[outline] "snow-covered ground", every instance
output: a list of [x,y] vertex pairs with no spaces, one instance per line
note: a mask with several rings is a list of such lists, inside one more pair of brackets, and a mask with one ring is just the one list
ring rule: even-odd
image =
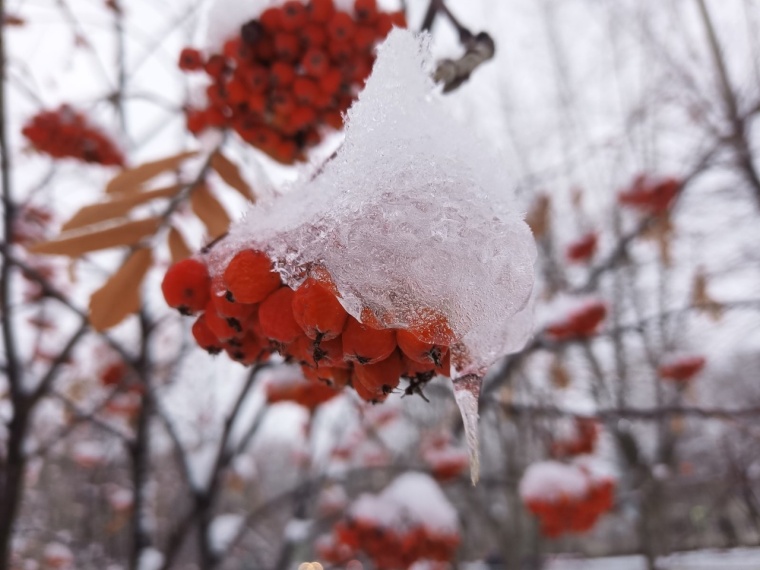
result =
[[[736,549],[734,550],[710,550],[675,554],[658,559],[658,566],[659,570],[757,570],[760,566],[760,549]],[[544,570],[647,570],[646,561],[643,556],[623,556],[596,559],[559,557],[548,562]]]

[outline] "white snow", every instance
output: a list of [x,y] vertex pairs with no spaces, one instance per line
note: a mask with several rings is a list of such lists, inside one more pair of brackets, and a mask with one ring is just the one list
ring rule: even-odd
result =
[[155,548],[147,548],[141,551],[137,567],[138,570],[159,570],[163,563],[163,554]]
[[218,272],[235,252],[247,247],[263,248],[276,262],[277,269],[290,285],[297,286],[304,278],[303,268],[311,264],[323,265],[334,279],[347,310],[358,319],[365,307],[375,312],[387,326],[405,328],[426,318],[425,310],[439,311],[447,320],[461,344],[451,350],[457,374],[481,373],[500,356],[520,348],[531,334],[526,309],[533,284],[534,241],[509,191],[509,177],[488,145],[476,138],[468,127],[453,120],[433,93],[426,42],[405,31],[395,30],[380,48],[374,71],[357,103],[349,110],[345,141],[337,155],[314,180],[300,182],[279,198],[252,206],[243,220],[233,226],[226,247],[215,248],[211,267]]
[[433,449],[428,449],[423,452],[423,458],[428,462],[433,464],[459,461],[467,457],[467,452],[463,449],[452,447],[445,447],[447,448]]
[[520,483],[519,492],[523,500],[540,499],[548,501],[552,501],[563,496],[570,497],[581,497],[588,492],[589,480],[582,470],[575,466],[548,460],[534,463],[527,468]]
[[72,452],[73,459],[81,466],[86,468],[98,466],[106,460],[106,453],[101,443],[94,441],[85,441],[76,442],[73,447]]
[[374,521],[378,526],[399,528],[405,525],[420,525],[434,532],[445,534],[458,534],[458,514],[441,490],[437,483],[429,475],[416,472],[408,472],[398,477],[378,495],[362,494],[352,505],[349,511],[350,515],[361,520]]
[[396,478],[382,493],[380,497],[384,500],[402,505],[408,516],[432,530],[447,533],[458,533],[458,514],[441,490],[439,485],[427,474],[416,472],[408,472]]
[[574,461],[574,465],[583,469],[592,482],[597,483],[612,481],[618,480],[617,473],[610,462],[593,455],[578,456]]
[[[677,553],[658,558],[658,568],[665,570],[756,570],[760,565],[760,549],[745,548],[729,550],[706,550],[684,553]],[[554,559],[547,561],[546,570],[645,570],[647,567],[645,557],[633,556],[607,557],[595,559],[583,558],[574,558],[567,556],[558,556]],[[476,565],[468,565],[464,567],[475,570]]]
[[67,569],[73,567],[74,557],[69,547],[63,544],[55,542],[51,542],[46,545],[43,552],[43,557],[47,565],[56,568]]
[[312,524],[313,524],[311,520],[303,519],[299,519],[292,519],[287,523],[283,533],[286,540],[292,543],[299,543],[307,540],[311,532]]
[[132,490],[122,487],[116,486],[109,490],[107,497],[110,505],[113,509],[120,512],[128,510],[132,507],[134,499]]
[[232,514],[223,514],[215,517],[210,526],[209,533],[209,537],[212,549],[216,552],[225,552],[238,533],[245,520],[242,515]]
[[371,521],[382,527],[392,527],[396,523],[399,512],[399,505],[393,502],[383,500],[382,496],[364,493],[353,502],[349,511],[350,515],[358,520]]

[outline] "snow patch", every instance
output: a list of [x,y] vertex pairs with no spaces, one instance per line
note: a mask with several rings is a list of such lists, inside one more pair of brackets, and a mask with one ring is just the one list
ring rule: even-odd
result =
[[458,534],[458,514],[436,483],[429,475],[416,472],[409,472],[398,477],[378,495],[362,494],[352,505],[349,512],[351,516],[359,520],[372,521],[381,527],[398,528],[411,524],[418,524],[434,532],[444,534]]
[[550,460],[534,463],[527,468],[520,483],[519,490],[521,498],[525,501],[539,499],[547,501],[554,501],[566,497],[582,498],[587,492],[589,487],[588,477],[577,467]]
[[238,534],[244,522],[244,517],[241,515],[231,514],[217,515],[212,522],[209,530],[211,547],[216,552],[225,552]]

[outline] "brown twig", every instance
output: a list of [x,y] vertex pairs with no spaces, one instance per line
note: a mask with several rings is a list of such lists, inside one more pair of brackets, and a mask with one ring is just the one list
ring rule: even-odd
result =
[[732,129],[730,140],[730,145],[734,150],[737,162],[751,187],[759,207],[760,205],[760,173],[754,163],[750,142],[747,135],[747,125],[739,109],[736,96],[731,84],[723,54],[711,16],[704,0],[696,0],[701,19],[706,31],[708,44],[718,77],[719,86],[723,100],[726,114]]

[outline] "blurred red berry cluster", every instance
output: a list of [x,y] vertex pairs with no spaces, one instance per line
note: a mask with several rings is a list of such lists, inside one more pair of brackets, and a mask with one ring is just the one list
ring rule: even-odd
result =
[[124,156],[115,143],[105,134],[90,124],[85,116],[67,105],[63,105],[56,110],[41,112],[31,118],[22,129],[22,133],[31,143],[35,149],[54,158],[72,158],[85,162],[120,166],[124,166]]
[[591,300],[582,304],[578,307],[568,313],[563,319],[553,322],[546,327],[545,332],[552,340],[561,341],[588,337],[594,335],[605,318],[607,313],[606,305],[602,301],[596,300]]
[[317,545],[319,555],[328,562],[339,564],[354,558],[360,552],[364,553],[378,570],[393,570],[410,568],[415,562],[422,561],[446,562],[452,559],[461,539],[458,535],[437,534],[422,526],[403,529],[386,528],[374,520],[364,520],[356,518],[351,518],[340,522],[335,526],[333,536],[328,540],[321,540]]
[[351,506],[344,517],[333,526],[332,533],[319,539],[316,545],[318,553],[324,560],[336,564],[344,564],[355,557],[368,558],[374,568],[387,570],[406,569],[422,561],[434,568],[453,559],[461,539],[459,531],[456,512],[435,482],[427,476],[419,473],[408,473],[399,477],[378,495],[362,494]]
[[613,508],[615,483],[612,478],[595,476],[587,470],[580,468],[587,482],[584,493],[547,493],[542,496],[535,496],[524,498],[525,507],[539,519],[541,532],[545,537],[555,538],[567,533],[582,533],[591,530],[601,515]]
[[566,250],[566,257],[569,262],[574,263],[588,263],[595,254],[597,249],[598,239],[596,232],[590,232],[575,241],[569,244]]
[[618,194],[618,202],[623,205],[639,211],[646,214],[655,215],[665,212],[673,202],[681,188],[682,182],[674,178],[654,179],[645,175],[638,175],[630,186]]
[[305,281],[295,290],[283,284],[270,259],[261,251],[247,249],[239,252],[231,259],[222,272],[212,279],[205,263],[199,259],[187,259],[173,265],[164,276],[162,288],[167,303],[185,315],[199,314],[191,330],[199,346],[213,355],[224,351],[233,359],[247,366],[264,361],[273,353],[279,353],[288,360],[300,364],[306,379],[339,388],[349,385],[367,402],[381,402],[399,386],[401,377],[409,379],[408,394],[416,392],[437,374],[450,375],[449,346],[454,339],[446,319],[434,311],[419,311],[427,317],[405,330],[384,327],[370,311],[363,311],[361,323],[346,312],[339,300],[340,296],[329,275],[323,270],[312,270]]
[[599,436],[599,426],[596,420],[592,418],[576,417],[573,421],[573,429],[572,433],[565,437],[556,437],[551,446],[551,455],[554,457],[570,457],[585,454],[593,453]]
[[375,0],[355,0],[354,13],[337,10],[332,0],[291,1],[264,10],[258,18],[243,25],[239,35],[225,42],[223,53],[205,57],[197,50],[188,47],[180,53],[179,68],[188,72],[205,71],[213,81],[206,89],[208,108],[187,110],[187,127],[195,135],[210,127],[233,128],[244,140],[280,162],[290,164],[305,158],[304,151],[322,140],[321,128],[325,126],[340,129],[343,123],[342,114],[348,109],[370,72],[374,62],[373,47],[388,35],[393,26],[406,27],[404,12],[385,13],[379,10]]
[[661,363],[658,369],[658,374],[661,378],[679,383],[686,383],[693,379],[704,367],[706,363],[706,359],[698,355],[684,355],[671,358]]
[[298,376],[290,379],[277,381],[268,383],[266,387],[266,395],[267,401],[271,404],[282,402],[293,402],[313,412],[319,406],[335,397],[338,393],[335,389],[323,383],[314,382]]
[[469,456],[467,450],[452,445],[452,436],[447,432],[441,432],[425,439],[421,444],[421,456],[424,462],[429,468],[433,477],[440,482],[447,482],[455,479],[464,473],[469,465]]

